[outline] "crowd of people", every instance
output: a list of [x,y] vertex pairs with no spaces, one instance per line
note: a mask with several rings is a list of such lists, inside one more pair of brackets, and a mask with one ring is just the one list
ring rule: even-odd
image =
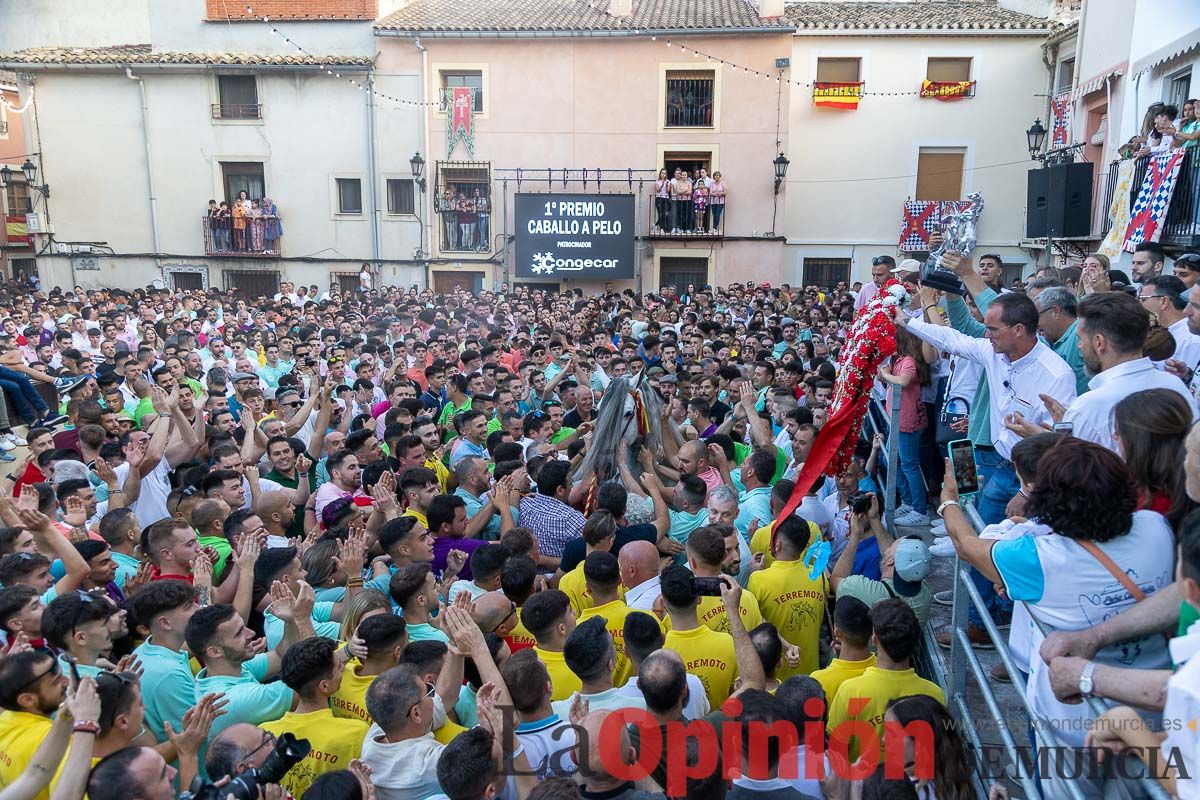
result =
[[[943,295],[919,284],[917,261],[874,258],[868,285],[687,287],[648,294],[512,289],[444,295],[365,283],[356,294],[285,285],[272,297],[146,289],[0,293],[0,387],[21,421],[0,419],[0,447],[20,457],[0,498],[0,798],[163,800],[193,789],[198,797],[577,800],[977,797],[973,762],[939,685],[914,667],[936,595],[928,584],[933,558],[957,556],[968,564],[1027,681],[1030,703],[1068,745],[1120,752],[1176,751],[1161,780],[1183,798],[1197,761],[1195,730],[1165,722],[1195,718],[1194,624],[1200,609],[1200,429],[1194,428],[1200,354],[1200,255],[1167,260],[1155,245],[1134,254],[1132,280],[1091,259],[1070,275],[1040,273],[1015,292],[1001,287],[998,258],[945,256],[968,294]],[[897,525],[885,525],[879,470],[887,442],[863,437],[844,472],[795,486],[834,408],[840,363],[858,315],[897,281],[906,291],[894,311],[897,353],[879,372],[879,388],[900,385]],[[973,442],[982,536],[966,520],[947,441]],[[1080,695],[1106,698],[1114,710],[1094,719]],[[971,643],[993,646],[976,617],[967,632]],[[892,727],[930,732],[895,745]],[[775,522],[795,492],[798,511]]]
[[210,199],[206,215],[206,251],[213,253],[279,254],[283,229],[278,208],[269,197],[250,199],[246,190],[241,190],[232,203]]

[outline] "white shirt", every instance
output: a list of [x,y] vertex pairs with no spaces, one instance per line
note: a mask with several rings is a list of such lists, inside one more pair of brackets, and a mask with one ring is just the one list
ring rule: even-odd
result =
[[[1109,570],[1074,541],[1055,532],[1044,536],[1026,535],[994,544],[991,557],[1010,599],[1026,602],[1033,618],[1056,630],[1075,631],[1093,626],[1134,606],[1137,602]],[[1134,512],[1129,533],[1096,545],[1148,596],[1174,582],[1174,535],[1161,514],[1146,510]],[[1039,629],[1034,626],[1029,648],[1030,679],[1025,693],[1034,711],[1053,725],[1055,733],[1065,746],[1081,747],[1094,714],[1087,704],[1066,704],[1056,699],[1050,685],[1048,665],[1037,655],[1043,638]],[[1148,636],[1107,646],[1098,652],[1096,662],[1125,668],[1166,669],[1170,661],[1163,636],[1153,633]],[[1102,700],[1109,708],[1116,703]]]
[[856,297],[854,305],[854,310],[856,315],[872,300],[879,294],[879,287],[872,281],[865,283]]
[[561,776],[568,777],[578,771],[578,766],[570,754],[570,750],[577,741],[576,729],[565,719],[554,714],[538,721],[520,723],[515,731],[518,742],[524,747],[529,766],[537,773],[539,780],[549,777]]
[[626,604],[630,609],[644,611],[653,613],[653,604],[661,595],[660,577],[656,576],[628,590],[625,597]]
[[1173,358],[1186,364],[1189,369],[1197,369],[1200,365],[1200,337],[1190,331],[1188,321],[1186,317],[1170,325],[1168,329],[1175,341],[1176,347]]
[[1006,460],[1011,459],[1012,447],[1022,438],[1004,426],[1005,416],[1018,412],[1034,424],[1052,422],[1039,395],[1045,393],[1067,407],[1076,399],[1075,375],[1071,367],[1042,341],[1038,340],[1028,354],[1014,361],[995,351],[988,339],[971,337],[951,328],[913,319],[907,323],[910,332],[940,349],[973,361],[981,365],[988,381],[990,392],[990,427],[997,452]]
[[1161,747],[1163,753],[1178,753],[1182,758],[1182,764],[1177,764],[1182,775],[1184,768],[1191,779],[1176,781],[1176,793],[1180,800],[1194,800],[1200,797],[1200,782],[1195,780],[1200,761],[1200,736],[1186,722],[1200,718],[1200,658],[1193,657],[1200,648],[1200,623],[1194,623],[1183,636],[1172,639],[1169,646],[1174,662],[1183,666],[1167,681],[1167,691],[1163,714],[1164,720],[1184,722],[1167,726],[1167,736]]
[[[703,684],[699,677],[690,673],[686,673],[686,681],[689,692],[689,698],[682,711],[684,717],[691,720],[702,719],[710,713],[711,709]],[[624,696],[644,700],[644,696],[637,684],[638,676],[634,674],[619,691]]]
[[631,708],[646,711],[646,706],[644,698],[640,691],[635,694],[624,693],[621,688],[613,687],[609,689],[595,693],[574,692],[568,697],[562,700],[552,702],[551,707],[560,718],[569,718],[570,709],[577,695],[588,703],[589,712],[600,710],[606,710],[613,711],[624,708]]
[[1062,421],[1073,424],[1073,436],[1099,444],[1115,452],[1120,452],[1114,435],[1113,410],[1118,403],[1135,392],[1158,388],[1169,389],[1178,393],[1187,400],[1194,420],[1197,415],[1197,403],[1182,381],[1172,374],[1156,369],[1148,358],[1144,357],[1117,365],[1093,377],[1089,382],[1089,391],[1075,399],[1066,410]]

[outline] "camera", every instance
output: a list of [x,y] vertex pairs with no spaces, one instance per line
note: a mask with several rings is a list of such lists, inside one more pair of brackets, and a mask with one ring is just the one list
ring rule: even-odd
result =
[[275,748],[267,757],[259,768],[248,770],[232,777],[228,783],[220,787],[210,782],[206,783],[198,776],[193,782],[190,790],[179,795],[184,800],[224,800],[230,796],[239,800],[258,800],[260,786],[279,783],[287,772],[306,757],[312,748],[308,739],[296,739],[293,733],[283,733],[277,740]]
[[872,493],[866,492],[856,492],[847,498],[848,504],[854,514],[865,514],[870,510],[873,497]]

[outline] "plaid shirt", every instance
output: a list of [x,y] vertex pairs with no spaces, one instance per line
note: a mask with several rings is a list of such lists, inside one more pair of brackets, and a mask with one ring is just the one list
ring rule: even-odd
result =
[[520,502],[519,507],[521,525],[533,529],[538,539],[540,552],[544,555],[560,559],[566,543],[581,536],[586,519],[580,512],[555,498],[538,493],[525,496]]

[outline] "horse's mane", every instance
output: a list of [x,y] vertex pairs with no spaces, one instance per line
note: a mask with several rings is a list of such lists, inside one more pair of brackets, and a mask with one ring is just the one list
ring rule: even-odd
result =
[[[640,470],[623,438],[626,427],[626,402],[632,393],[640,398],[649,422],[648,430],[639,437],[643,445],[655,453],[662,444],[662,401],[643,376],[632,383],[624,377],[613,380],[605,390],[597,412],[592,439],[576,474],[582,476],[593,474],[601,481],[619,479],[619,459],[624,458],[636,475]],[[628,424],[636,427],[636,420],[629,420]]]

